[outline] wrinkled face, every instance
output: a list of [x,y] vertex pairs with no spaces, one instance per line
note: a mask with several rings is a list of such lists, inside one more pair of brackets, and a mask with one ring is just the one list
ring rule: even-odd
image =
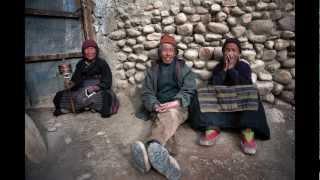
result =
[[176,52],[175,47],[171,44],[166,43],[162,44],[160,48],[161,48],[160,54],[162,62],[166,64],[170,64],[173,60],[176,54]]
[[89,47],[85,49],[84,52],[85,58],[89,61],[91,61],[95,59],[96,57],[97,51],[96,53],[96,48],[92,47]]
[[225,46],[224,53],[223,51],[224,56],[229,56],[232,61],[237,61],[240,55],[240,51],[238,47],[235,43],[229,43]]

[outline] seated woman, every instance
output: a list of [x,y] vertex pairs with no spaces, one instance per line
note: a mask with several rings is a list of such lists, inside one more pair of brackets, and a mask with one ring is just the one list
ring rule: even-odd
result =
[[55,96],[53,101],[55,106],[54,116],[57,116],[65,113],[72,112],[73,109],[76,112],[81,112],[85,110],[90,110],[100,112],[102,117],[109,117],[111,114],[111,107],[113,96],[114,95],[111,89],[112,83],[112,74],[108,65],[105,60],[98,58],[99,50],[97,45],[94,40],[86,40],[82,46],[83,59],[78,62],[76,66],[75,71],[70,81],[65,81],[65,85],[66,89],[58,92]]
[[[199,125],[204,132],[201,135],[199,144],[209,146],[214,144],[220,132],[220,128],[235,128],[241,130],[241,147],[245,154],[256,154],[256,149],[255,136],[263,140],[270,139],[270,133],[266,118],[264,109],[259,99],[258,100],[257,111],[248,110],[232,112],[204,112],[203,117]],[[221,61],[213,70],[212,78],[210,84],[215,85],[219,85],[231,87],[235,85],[248,85],[252,84],[251,73],[251,69],[247,62],[240,60],[241,47],[239,41],[233,37],[225,41],[222,49],[223,53],[223,57]]]

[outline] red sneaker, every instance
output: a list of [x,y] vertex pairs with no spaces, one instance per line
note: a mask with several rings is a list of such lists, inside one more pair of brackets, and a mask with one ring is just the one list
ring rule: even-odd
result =
[[199,144],[205,146],[211,146],[215,144],[217,138],[220,133],[218,130],[207,130],[206,132],[202,133],[200,137]]
[[241,148],[245,154],[254,155],[256,152],[257,146],[254,138],[253,138],[249,141],[247,141],[245,137],[243,136],[245,135],[241,135]]

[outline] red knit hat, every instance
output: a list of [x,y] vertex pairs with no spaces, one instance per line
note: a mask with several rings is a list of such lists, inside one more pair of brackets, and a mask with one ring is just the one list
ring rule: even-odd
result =
[[170,34],[165,34],[161,37],[160,42],[160,44],[166,43],[171,44],[174,46],[176,46],[176,41],[174,37],[169,35]]
[[93,47],[97,49],[98,49],[98,45],[97,44],[94,40],[88,39],[89,40],[85,40],[82,45],[82,50],[83,50],[89,47]]

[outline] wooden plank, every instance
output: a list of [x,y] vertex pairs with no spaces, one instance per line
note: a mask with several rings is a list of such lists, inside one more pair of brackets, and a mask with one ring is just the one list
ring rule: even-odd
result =
[[80,52],[73,52],[71,53],[67,53],[49,54],[45,55],[27,56],[25,58],[25,63],[45,62],[46,61],[57,61],[65,59],[77,58],[81,58],[82,57],[82,53]]
[[96,37],[95,32],[93,26],[93,21],[92,16],[94,5],[95,5],[93,1],[91,0],[81,0],[82,18],[84,32],[85,40],[90,39],[96,40]]
[[80,11],[76,13],[72,12],[55,11],[47,10],[34,9],[30,8],[26,8],[25,11],[25,15],[40,16],[52,17],[65,18],[72,18],[77,19],[81,17]]

